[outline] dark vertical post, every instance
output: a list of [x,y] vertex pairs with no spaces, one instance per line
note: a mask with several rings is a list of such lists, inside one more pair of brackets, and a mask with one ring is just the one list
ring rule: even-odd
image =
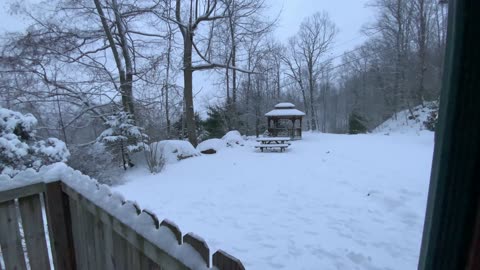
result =
[[302,126],[302,122],[303,118],[301,116],[300,121],[300,126],[299,130],[300,134],[299,133],[301,139],[302,136],[302,132],[303,130]]
[[55,269],[62,270],[72,270],[76,269],[75,255],[73,241],[71,218],[68,196],[62,191],[62,183],[59,181],[46,184],[45,201],[46,204],[47,220],[49,231],[51,247]]
[[296,120],[294,116],[291,120],[292,122],[291,137],[293,140],[295,137],[295,120]]
[[480,50],[480,26],[480,0],[457,0],[449,2],[449,21],[446,56],[440,107],[439,120],[436,131],[434,156],[432,168],[431,179],[421,253],[418,269],[423,270],[478,269],[480,254],[478,238],[480,231],[480,110]]

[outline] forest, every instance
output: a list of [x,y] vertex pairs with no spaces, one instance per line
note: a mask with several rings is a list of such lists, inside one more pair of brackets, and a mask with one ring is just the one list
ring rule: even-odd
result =
[[[40,3],[42,8],[27,7],[18,3],[11,7],[19,17],[27,18],[30,24],[24,32],[8,32],[0,42],[0,107],[26,115],[2,111],[2,118],[7,114],[25,124],[23,140],[44,139],[31,145],[43,157],[52,149],[62,148],[60,157],[50,158],[61,162],[69,152],[68,165],[107,183],[135,164],[130,156],[144,150],[151,143],[169,139],[187,140],[194,146],[206,139],[220,137],[232,129],[248,136],[260,136],[266,131],[265,115],[277,102],[289,101],[306,113],[304,129],[326,133],[367,133],[401,110],[411,110],[410,120],[416,117],[413,108],[420,106],[438,106],[446,38],[447,6],[436,0],[370,0],[367,7],[375,11],[373,21],[361,27],[365,42],[359,46],[333,57],[329,54],[338,44],[338,28],[327,12],[318,11],[303,19],[297,33],[284,42],[277,39],[273,33],[278,26],[278,16],[267,16],[270,2],[263,0],[54,0]],[[211,73],[218,98],[206,101],[196,98],[199,86],[194,85],[194,75]],[[6,154],[0,154],[1,164],[7,164],[13,173],[18,162]],[[198,112],[200,107],[208,108],[205,113]]]

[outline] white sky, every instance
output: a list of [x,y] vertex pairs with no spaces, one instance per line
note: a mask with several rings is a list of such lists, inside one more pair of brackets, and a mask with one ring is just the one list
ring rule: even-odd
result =
[[[329,58],[340,55],[344,52],[352,49],[363,42],[365,38],[360,31],[362,26],[369,22],[374,14],[372,8],[366,7],[366,3],[370,0],[266,0],[270,7],[269,16],[276,17],[280,12],[279,23],[274,36],[284,43],[288,38],[296,33],[300,24],[304,18],[313,14],[318,11],[327,11],[332,19],[336,24],[339,30],[334,47],[324,58]],[[196,72],[194,75],[194,92],[200,92],[196,99],[198,104],[223,95],[213,84],[214,77],[211,72]],[[18,31],[26,28],[26,22],[16,15],[11,15],[9,9],[12,0],[0,0],[0,36],[7,31]],[[24,0],[23,3],[30,2],[38,2],[41,0]],[[179,83],[184,82],[179,79]]]
[[336,39],[337,49],[332,50],[337,54],[352,48],[356,45],[360,44],[364,39],[363,35],[360,32],[362,26],[370,20],[373,15],[372,9],[365,6],[368,0],[270,0],[273,9],[282,9],[279,25],[276,36],[285,41],[291,36],[295,34],[304,18],[309,16],[317,12],[327,11],[339,29],[338,35]]

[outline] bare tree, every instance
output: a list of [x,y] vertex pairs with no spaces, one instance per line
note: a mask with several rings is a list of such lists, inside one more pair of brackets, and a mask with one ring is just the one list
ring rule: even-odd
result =
[[[304,77],[306,68],[303,63],[301,54],[297,46],[298,42],[296,36],[289,38],[286,49],[284,54],[282,54],[282,59],[287,66],[288,70],[285,74],[289,79],[293,80],[300,90],[302,98],[304,109],[307,115],[310,115],[309,112],[308,100],[306,91],[307,90]],[[312,119],[307,118],[307,127],[311,130],[312,128],[310,124]]]
[[[126,26],[127,28],[126,22],[122,16],[118,5],[117,0],[112,0],[109,9],[111,9],[115,19],[113,22],[117,31],[115,37],[112,31],[112,25],[107,21],[108,19],[104,11],[100,0],[93,0],[106,37],[115,62],[120,81],[120,89],[124,111],[134,118],[133,86],[133,61],[127,39]],[[117,36],[117,42],[114,40]]]
[[[186,1],[176,0],[175,11],[175,18],[167,18],[176,23],[182,35],[183,41],[183,62],[184,84],[184,95],[186,115],[186,123],[188,136],[189,140],[193,145],[197,144],[196,128],[195,119],[193,97],[193,89],[192,80],[194,71],[208,70],[218,68],[225,68],[247,73],[250,72],[229,63],[219,63],[212,60],[210,51],[212,48],[208,45],[205,52],[201,52],[201,49],[194,37],[199,28],[202,23],[210,23],[210,32],[207,40],[211,40],[215,27],[215,23],[220,20],[227,19],[229,14],[228,11],[230,2],[226,2],[219,0],[192,0]],[[203,63],[194,65],[193,62],[193,53],[194,51]]]
[[316,86],[317,85],[316,78],[320,69],[319,65],[321,58],[330,47],[332,44],[337,32],[337,29],[335,25],[331,20],[326,12],[320,13],[318,12],[313,15],[305,19],[300,26],[296,45],[302,57],[302,61],[305,63],[308,80],[309,99],[310,103],[309,105],[311,130],[317,130],[319,125],[314,106],[317,91]]

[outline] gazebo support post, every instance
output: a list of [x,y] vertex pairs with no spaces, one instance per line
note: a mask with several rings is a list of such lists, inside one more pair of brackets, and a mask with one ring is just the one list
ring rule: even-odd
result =
[[294,116],[292,119],[292,123],[291,138],[294,139],[295,137],[295,123],[296,119]]
[[302,137],[302,129],[303,131],[302,124],[302,118],[300,118],[300,126],[299,133],[301,139]]

